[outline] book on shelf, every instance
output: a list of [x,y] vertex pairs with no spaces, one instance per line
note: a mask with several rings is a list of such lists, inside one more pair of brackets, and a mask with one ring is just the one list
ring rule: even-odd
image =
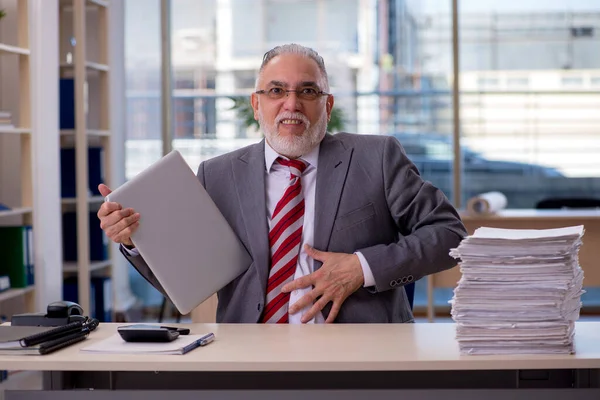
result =
[[[75,148],[68,147],[60,149],[61,173],[61,198],[72,198],[76,197],[76,169]],[[103,169],[104,148],[100,147],[88,147],[88,189],[87,187],[88,196],[99,196],[101,195],[98,189],[98,185],[104,182]]]
[[[95,211],[89,211],[89,248],[91,261],[105,261],[108,257],[108,252],[109,244],[108,239],[100,227],[100,222]],[[63,260],[67,262],[72,262],[77,261],[78,257],[77,236],[77,217],[76,212],[67,211],[63,213],[62,217],[63,233]]]
[[33,244],[33,240],[32,227],[28,225],[23,226],[4,226],[0,227],[0,254],[2,254],[2,263],[0,263],[0,276],[5,275],[9,277],[12,288],[23,288],[34,284],[35,280],[34,273]]
[[70,130],[75,129],[75,83],[73,78],[60,79],[59,86],[59,125],[61,130]]
[[1,203],[0,204],[0,211],[6,211],[11,210],[11,208]]

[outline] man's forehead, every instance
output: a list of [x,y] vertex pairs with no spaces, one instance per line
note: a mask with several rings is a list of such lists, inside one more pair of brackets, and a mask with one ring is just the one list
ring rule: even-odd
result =
[[298,82],[294,82],[275,80],[271,80],[271,81],[264,82],[269,86],[284,87],[288,88],[289,87],[308,87],[312,86],[314,87],[318,87],[318,83],[315,81],[308,81],[302,80]]
[[308,57],[296,54],[282,54],[272,59],[264,68],[261,74],[261,80],[267,83],[272,81],[283,82],[289,85],[294,85],[303,82],[319,82],[322,78],[319,68],[315,61]]

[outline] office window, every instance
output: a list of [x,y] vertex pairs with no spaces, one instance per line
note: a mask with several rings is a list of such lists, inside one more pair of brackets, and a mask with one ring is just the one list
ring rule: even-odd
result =
[[[572,27],[600,24],[600,4],[587,1],[556,1],[551,4],[513,0],[498,2],[483,2],[472,0],[461,0],[459,6],[460,17],[461,145],[475,154],[463,160],[462,183],[462,205],[472,196],[485,191],[498,190],[507,195],[509,208],[535,208],[538,202],[549,197],[592,197],[600,195],[600,161],[596,156],[600,147],[600,122],[597,117],[600,91],[586,85],[586,76],[600,69],[600,53],[587,54],[584,50],[593,45],[600,49],[600,37],[576,30],[577,35],[571,34]],[[486,82],[475,88],[469,83],[475,74]]]
[[126,152],[126,178],[130,179],[156,160],[160,158],[161,152],[160,73],[160,0],[128,0],[125,4],[126,19],[125,26],[126,95],[127,113],[126,119],[127,127],[125,148]]
[[[443,190],[450,199],[460,194],[460,208],[476,193],[498,190],[507,195],[509,208],[533,208],[546,197],[600,197],[600,123],[597,116],[600,99],[600,39],[594,27],[600,24],[600,3],[587,0],[560,0],[549,2],[518,0],[493,1],[459,0],[460,153],[461,164],[459,193],[454,193],[452,10],[450,0],[172,0],[172,43],[174,143],[194,170],[203,161],[261,140],[261,132],[243,122],[243,114],[233,108],[236,100],[249,97],[264,52],[278,44],[294,42],[313,47],[325,58],[337,108],[342,114],[346,132],[393,135],[400,141],[425,178]],[[159,0],[127,0],[127,44],[128,108],[127,176],[131,176],[160,156],[160,73]]]

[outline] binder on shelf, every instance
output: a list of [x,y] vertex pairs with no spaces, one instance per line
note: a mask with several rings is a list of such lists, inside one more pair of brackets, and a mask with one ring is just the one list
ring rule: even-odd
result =
[[91,278],[91,286],[93,287],[94,299],[94,310],[95,318],[102,322],[111,322],[112,306],[112,293],[111,280],[109,277],[101,276],[96,276]]
[[33,265],[33,260],[29,260],[33,258],[33,245],[30,239],[31,226],[4,226],[0,228],[0,254],[2,254],[2,263],[0,263],[0,275],[8,275],[12,288],[24,288],[30,285],[34,280],[32,263]]
[[60,79],[59,88],[59,121],[61,130],[70,130],[75,129],[75,93],[74,78],[66,78]]
[[[89,239],[90,261],[105,261],[108,257],[108,248],[109,244],[106,236],[100,227],[100,223],[95,212],[89,212]],[[63,257],[64,261],[77,261],[78,254],[77,237],[77,216],[75,212],[64,212],[62,216],[63,232]]]
[[[76,173],[75,148],[61,148],[61,197],[66,198],[71,198],[76,197]],[[93,196],[99,196],[101,195],[98,189],[98,185],[104,182],[103,171],[103,153],[104,151],[102,147],[88,147],[88,195]]]
[[33,243],[33,239],[32,226],[25,226],[26,233],[27,263],[27,282],[28,286],[34,285],[35,281],[34,266]]

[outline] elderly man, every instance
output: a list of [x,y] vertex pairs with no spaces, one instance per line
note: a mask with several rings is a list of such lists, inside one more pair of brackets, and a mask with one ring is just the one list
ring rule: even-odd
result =
[[[391,137],[342,133],[331,135],[325,130],[334,104],[323,59],[314,50],[294,44],[275,47],[265,54],[251,100],[255,115],[266,138],[261,142],[204,162],[199,167],[197,177],[251,254],[253,262],[249,269],[218,292],[217,322],[264,323],[293,323],[324,322],[357,323],[413,322],[413,317],[403,286],[427,275],[451,268],[456,263],[448,254],[451,248],[457,246],[466,233],[457,213],[441,191],[422,179],[397,140]],[[129,239],[140,223],[138,214],[115,203],[104,203],[98,213],[102,228],[113,241],[120,243],[122,252],[137,270],[159,290],[164,291]],[[101,184],[102,195],[109,195],[110,189]]]

